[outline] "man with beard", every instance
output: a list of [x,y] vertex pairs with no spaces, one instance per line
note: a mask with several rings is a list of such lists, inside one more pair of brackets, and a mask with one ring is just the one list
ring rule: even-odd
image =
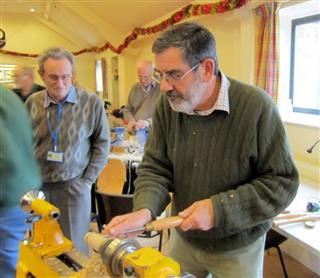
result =
[[294,164],[282,122],[272,101],[263,90],[240,82],[226,76],[219,68],[215,40],[212,34],[204,27],[195,23],[188,22],[173,26],[161,35],[154,43],[152,48],[156,60],[155,73],[160,82],[161,89],[164,93],[159,101],[153,117],[153,125],[145,149],[143,160],[138,170],[138,177],[135,183],[134,204],[134,212],[114,218],[106,227],[104,232],[113,236],[125,234],[127,230],[142,226],[154,219],[162,212],[170,201],[169,192],[173,192],[172,207],[172,215],[179,215],[182,219],[182,224],[172,232],[169,245],[169,255],[181,264],[182,269],[198,277],[205,277],[210,273],[215,277],[262,277],[265,236],[272,223],[272,218],[288,206],[295,196],[299,182],[297,170]]

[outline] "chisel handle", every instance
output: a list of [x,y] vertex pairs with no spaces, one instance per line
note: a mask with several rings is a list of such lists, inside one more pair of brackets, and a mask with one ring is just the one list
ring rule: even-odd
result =
[[145,231],[149,232],[150,231],[158,231],[168,229],[179,226],[182,222],[183,220],[184,219],[178,216],[172,216],[174,217],[169,217],[153,221],[145,225]]

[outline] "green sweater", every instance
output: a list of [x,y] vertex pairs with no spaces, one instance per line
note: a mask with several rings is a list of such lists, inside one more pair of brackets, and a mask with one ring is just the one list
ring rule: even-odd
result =
[[207,250],[231,250],[243,247],[254,241],[268,230],[271,226],[271,219],[287,207],[295,196],[299,182],[298,173],[293,161],[283,125],[276,108],[271,100],[262,90],[229,78],[230,82],[229,95],[230,115],[223,111],[215,111],[207,116],[189,115],[172,111],[164,94],[160,99],[153,117],[153,124],[150,135],[145,148],[145,154],[138,170],[138,177],[135,183],[134,211],[144,208],[150,209],[153,217],[159,215],[170,201],[168,191],[173,192],[172,209],[172,216],[177,214],[198,200],[210,198],[214,209],[214,227],[208,231],[197,230],[184,232],[178,229],[181,236],[194,245]]
[[25,192],[38,188],[41,184],[40,173],[33,155],[31,123],[26,109],[23,103],[14,93],[6,90],[0,85],[0,210],[20,205],[19,204],[19,200]]

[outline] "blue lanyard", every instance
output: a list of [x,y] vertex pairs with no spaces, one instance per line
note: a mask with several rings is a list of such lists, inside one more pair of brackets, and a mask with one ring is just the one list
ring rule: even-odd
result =
[[50,114],[48,110],[47,113],[47,121],[48,129],[51,135],[52,141],[53,139],[54,147],[54,151],[57,152],[58,140],[59,126],[61,121],[62,111],[62,104],[60,103],[58,103],[57,121],[57,123],[54,133],[51,127],[50,120]]

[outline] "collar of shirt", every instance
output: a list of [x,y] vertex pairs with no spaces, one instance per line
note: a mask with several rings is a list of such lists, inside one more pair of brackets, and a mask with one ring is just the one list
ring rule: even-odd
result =
[[[63,103],[67,102],[72,103],[76,103],[77,101],[77,97],[76,90],[74,86],[71,86],[69,90],[66,98],[63,102]],[[50,97],[47,92],[46,92],[44,104],[44,108],[47,108],[51,103],[53,104],[57,104],[57,102]]]
[[147,86],[149,87],[145,88],[144,87],[140,85],[142,89],[145,93],[148,93],[151,89],[151,88],[155,87],[155,81],[153,81]]
[[229,81],[224,73],[220,71],[221,77],[221,85],[217,99],[213,106],[209,109],[204,111],[198,111],[190,113],[191,115],[195,115],[206,116],[212,113],[216,110],[226,111],[229,115],[230,112],[229,103],[228,91],[230,86],[230,82]]

